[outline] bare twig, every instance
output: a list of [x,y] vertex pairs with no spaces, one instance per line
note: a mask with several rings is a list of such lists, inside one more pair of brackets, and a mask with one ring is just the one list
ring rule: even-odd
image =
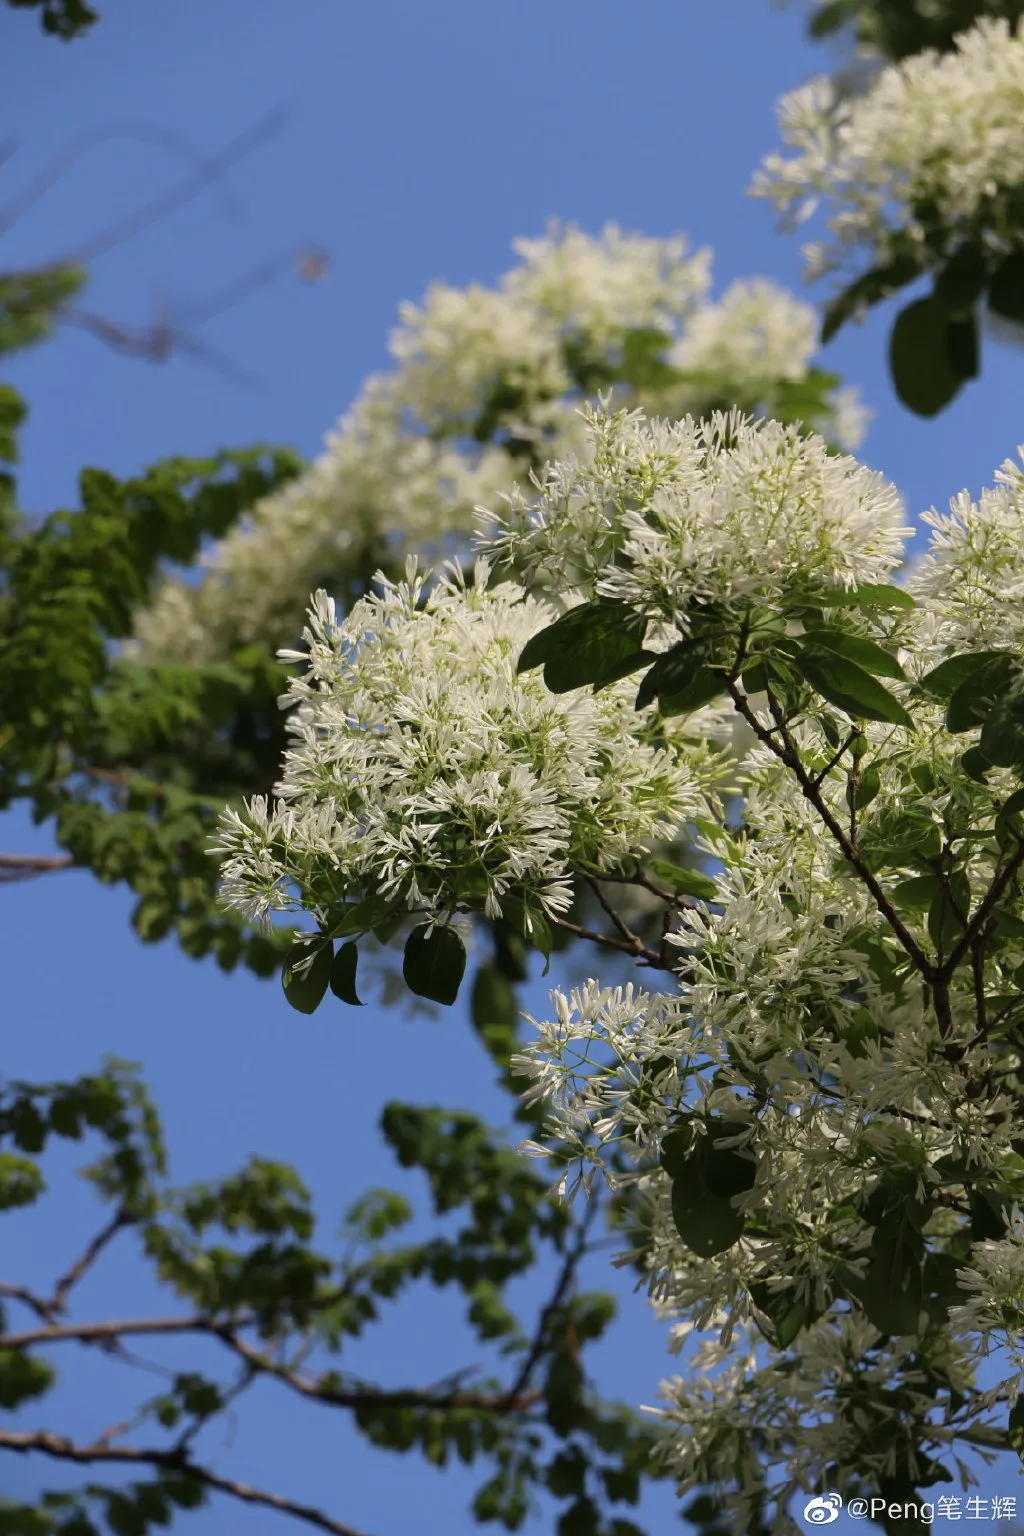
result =
[[69,1294],[119,1231],[132,1224],[135,1219],[123,1210],[119,1210],[103,1228],[91,1240],[78,1258],[57,1282],[48,1304],[50,1311],[61,1314],[65,1309]]
[[42,1320],[51,1325],[54,1321],[51,1308],[46,1300],[24,1287],[11,1283],[0,1281],[0,1297],[20,1302],[31,1310]]
[[929,980],[933,980],[935,968],[902,920],[879,883],[822,797],[819,786],[809,776],[779,714],[777,704],[769,691],[768,697],[780,739],[776,742],[751,709],[746,697],[733,681],[729,681],[727,685],[736,707],[761,742],[793,772],[803,792],[837,843],[847,861],[856,871],[873,898],[877,907],[922,976]]
[[[0,233],[6,232],[50,190],[59,183],[71,168],[92,149],[105,142],[131,140],[152,144],[192,164],[200,179],[196,191],[201,190],[204,183],[219,192],[225,213],[238,213],[228,193],[219,183],[223,167],[207,160],[180,135],[146,122],[100,124],[78,135],[43,167],[16,196],[0,209]],[[7,153],[0,152],[0,163],[13,152],[14,145],[5,146]]]
[[639,939],[629,941],[600,933],[562,918],[551,916],[549,920],[552,925],[576,936],[604,946],[609,947],[642,959],[653,968],[668,969],[662,962],[662,957],[659,952],[643,944]]
[[32,855],[0,854],[0,883],[10,883],[73,867],[74,861],[70,856],[64,855],[42,856]]
[[589,1231],[601,1206],[596,1199],[591,1202],[576,1234],[576,1239],[567,1251],[552,1294],[540,1314],[532,1342],[518,1374],[508,1394],[510,1402],[523,1395],[527,1390],[534,1370],[545,1348],[549,1323],[554,1315],[563,1305],[567,1295],[574,1282],[578,1266],[587,1250]]
[[[42,1327],[0,1335],[0,1349],[17,1349],[66,1342],[77,1342],[85,1344],[114,1342],[125,1336],[164,1335],[193,1332],[209,1334],[218,1332],[219,1325],[201,1313],[182,1316],[120,1319],[73,1324],[49,1323]],[[33,1308],[42,1317],[53,1316],[52,1307],[45,1300]],[[247,1319],[234,1324],[240,1327],[251,1321]],[[27,1297],[21,1296],[30,1306],[34,1302]],[[4,1287],[0,1284],[0,1294],[4,1293]]]
[[205,186],[279,132],[286,119],[286,113],[278,108],[268,113],[217,154],[202,162],[200,169],[131,213],[87,238],[62,258],[66,264],[84,265],[164,218],[194,198]]
[[[66,1342],[107,1345],[118,1344],[123,1337],[153,1336],[198,1333],[218,1338],[253,1370],[275,1377],[302,1396],[336,1406],[350,1408],[373,1404],[397,1408],[412,1407],[447,1409],[470,1407],[504,1413],[524,1410],[537,1401],[537,1395],[514,1389],[510,1392],[439,1391],[433,1388],[384,1389],[361,1383],[350,1388],[334,1387],[327,1383],[306,1379],[253,1347],[240,1336],[240,1330],[253,1325],[255,1319],[245,1317],[221,1322],[202,1314],[65,1324],[45,1320],[54,1314],[49,1303],[25,1294],[19,1297],[35,1308],[46,1326],[0,1335],[0,1350],[23,1349]],[[16,1289],[0,1286],[0,1295]]]
[[203,1486],[226,1494],[242,1502],[268,1507],[301,1520],[334,1536],[361,1536],[354,1528],[335,1520],[316,1508],[220,1475],[175,1450],[110,1445],[97,1440],[89,1444],[76,1443],[63,1436],[44,1431],[18,1431],[0,1430],[0,1448],[24,1454],[39,1453],[57,1460],[81,1464],[111,1463],[127,1466],[150,1466],[190,1478]]
[[459,1389],[443,1391],[436,1388],[384,1389],[362,1383],[351,1388],[337,1387],[324,1380],[310,1380],[300,1376],[286,1366],[275,1362],[254,1348],[229,1328],[213,1328],[213,1332],[235,1351],[256,1371],[273,1376],[301,1396],[337,1407],[352,1408],[373,1405],[398,1409],[413,1407],[443,1410],[470,1408],[504,1414],[524,1411],[539,1401],[539,1393],[513,1389],[509,1392],[483,1392]]
[[1024,840],[1021,840],[1011,858],[994,879],[959,941],[941,967],[938,974],[945,979],[950,979],[972,945],[986,926],[1009,883],[1024,865]]

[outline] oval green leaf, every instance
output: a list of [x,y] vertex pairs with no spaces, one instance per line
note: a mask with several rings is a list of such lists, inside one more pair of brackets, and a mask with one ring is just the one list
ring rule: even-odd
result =
[[409,934],[404,950],[403,976],[412,993],[446,1005],[452,1005],[456,1000],[466,965],[466,952],[459,934],[450,927],[435,926],[431,931],[426,925],[420,925]]

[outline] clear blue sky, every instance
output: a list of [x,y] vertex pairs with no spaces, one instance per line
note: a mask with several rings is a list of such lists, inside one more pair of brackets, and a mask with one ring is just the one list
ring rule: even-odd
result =
[[[0,202],[83,129],[133,120],[175,130],[212,153],[278,104],[291,112],[286,130],[229,175],[234,218],[212,192],[97,263],[87,305],[121,321],[143,324],[158,293],[183,306],[201,300],[261,261],[305,241],[329,249],[330,279],[309,289],[287,276],[211,324],[204,335],[257,382],[246,388],[185,357],[160,366],[121,358],[74,330],[6,368],[30,402],[21,502],[36,512],[74,503],[76,473],[87,463],[125,474],[160,456],[273,439],[312,454],[367,373],[386,364],[386,337],[401,299],[416,298],[431,279],[493,282],[509,263],[509,242],[559,216],[595,231],[608,219],[652,235],[680,230],[715,248],[717,283],[759,272],[799,285],[797,243],[774,233],[769,212],[743,195],[750,173],[771,143],[774,98],[828,61],[802,41],[799,5],[774,10],[765,0],[522,0],[515,6],[379,0],[367,6],[320,0],[178,0],[146,5],[102,0],[103,18],[91,37],[68,46],[40,36],[32,12],[0,16],[0,129],[20,146],[0,170]],[[381,1102],[395,1096],[503,1113],[460,1010],[436,1022],[325,1010],[308,1020],[288,1010],[278,988],[184,959],[169,945],[143,950],[127,928],[128,898],[78,873],[9,889],[2,896],[9,955],[4,1071],[34,1078],[90,1070],[105,1050],[142,1062],[167,1120],[175,1176],[184,1179],[228,1171],[253,1150],[295,1161],[317,1195],[328,1238],[339,1210],[370,1181],[420,1190],[390,1168],[374,1129]],[[328,1506],[338,1517],[379,1536],[468,1531],[467,1492],[476,1482],[460,1468],[438,1474],[411,1458],[372,1454],[330,1414],[300,1413],[265,1389],[243,1413],[237,1443],[216,1453],[222,1470]],[[835,343],[827,357],[879,412],[863,454],[900,484],[914,513],[967,485],[976,491],[1024,437],[1024,359],[988,344],[984,378],[934,424],[918,421],[893,402],[884,370],[885,314]],[[155,147],[111,143],[96,149],[3,239],[7,268],[57,256],[170,183],[179,168]],[[394,1384],[415,1384],[481,1357],[478,1347],[458,1337],[448,1301],[408,1306],[346,1363]],[[602,1357],[609,1391],[648,1403],[668,1366],[660,1331],[624,1285],[598,1265],[589,1281],[619,1289],[626,1311]],[[88,1207],[62,1185],[44,1222],[5,1223],[3,1270],[52,1277],[88,1228]],[[61,1391],[69,1428],[89,1432],[115,1397],[109,1374],[86,1358]],[[255,1536],[288,1529],[280,1516],[217,1503],[186,1526],[198,1536]],[[90,1315],[143,1310],[136,1271],[107,1267],[80,1296]],[[46,846],[45,835],[11,815],[0,836],[4,851]],[[3,1467],[4,1491],[29,1492],[45,1470],[25,1464]],[[651,1498],[652,1530],[669,1530],[675,1506],[670,1495]],[[984,1479],[987,1492],[1012,1492],[1016,1472],[1009,1465]]]

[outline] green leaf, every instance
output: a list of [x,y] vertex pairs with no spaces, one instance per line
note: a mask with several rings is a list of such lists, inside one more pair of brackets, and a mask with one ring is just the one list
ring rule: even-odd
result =
[[828,590],[810,597],[801,597],[798,606],[826,607],[855,607],[864,611],[911,610],[916,606],[915,599],[904,589],[888,584],[864,583],[852,589],[839,588]]
[[941,887],[938,876],[934,874],[926,874],[899,882],[890,893],[890,899],[899,912],[926,912],[934,901]]
[[647,860],[647,868],[678,893],[691,896],[706,901],[714,901],[718,899],[716,882],[711,877],[700,871],[687,868],[662,859]]
[[974,781],[984,784],[992,765],[979,748],[975,745],[960,756],[960,765],[964,772]]
[[363,1006],[356,992],[356,977],[358,961],[358,947],[353,941],[341,946],[334,960],[330,977],[330,989],[334,995],[347,1004],[355,1006]]
[[1007,1430],[1011,1447],[1017,1452],[1022,1462],[1024,1462],[1024,1394],[1021,1394],[1015,1403],[1009,1414]]
[[1018,692],[1002,699],[991,711],[983,724],[978,745],[984,755],[992,765],[1003,767],[1016,767],[1024,762],[1024,693]]
[[472,991],[471,1014],[473,1025],[493,1058],[502,1065],[507,1062],[515,1046],[519,1009],[514,985],[495,962],[482,964],[477,971]]
[[334,921],[328,933],[332,939],[352,936],[380,929],[386,933],[385,925],[397,915],[399,919],[398,927],[405,913],[393,914],[391,900],[375,893],[354,903],[348,904],[333,912]]
[[708,1137],[697,1146],[703,1178],[707,1188],[714,1197],[728,1200],[751,1189],[756,1181],[757,1166],[754,1158],[746,1152],[733,1148],[722,1148],[716,1144],[718,1140],[735,1135],[741,1127],[728,1122],[717,1124],[713,1121],[708,1124]]
[[726,680],[723,673],[702,667],[694,676],[689,684],[677,692],[662,694],[659,698],[659,711],[662,716],[668,718],[688,714],[719,697],[726,690]]
[[884,686],[856,663],[823,647],[809,643],[802,646],[795,664],[812,687],[831,703],[843,709],[853,718],[878,720],[911,728],[912,720],[903,707]]
[[403,976],[411,991],[415,994],[446,1005],[452,1005],[456,1000],[466,965],[466,951],[458,934],[452,927],[420,925],[411,932],[406,941],[403,964]]
[[806,640],[852,660],[869,673],[903,680],[904,673],[898,659],[872,640],[824,627],[807,628]]
[[[914,280],[921,270],[921,261],[911,254],[902,254],[862,275],[825,307],[821,336],[822,343],[828,343],[845,322],[864,308],[874,305]],[[838,6],[832,5],[829,10],[838,10]]]
[[1009,658],[1010,653],[998,651],[976,651],[951,656],[923,676],[917,686],[922,692],[939,701],[949,701],[956,692],[979,672],[983,674],[986,668]]
[[946,310],[954,317],[963,317],[971,312],[985,288],[987,272],[985,257],[980,245],[968,243],[959,247],[936,274],[934,280],[934,294]]
[[685,1175],[693,1146],[693,1130],[686,1122],[677,1125],[664,1136],[659,1153],[659,1163],[672,1179]]
[[951,367],[960,379],[965,380],[976,378],[979,372],[979,341],[976,317],[972,314],[968,316],[950,318],[947,323],[947,347]]
[[46,1187],[40,1168],[32,1160],[15,1153],[0,1153],[0,1211],[34,1204]]
[[45,1394],[53,1384],[55,1373],[49,1362],[20,1349],[2,1349],[0,1353],[0,1408],[15,1409],[22,1403]]
[[707,655],[707,648],[704,643],[693,638],[688,638],[679,642],[667,651],[659,655],[640,683],[634,707],[639,710],[647,707],[662,694],[679,694],[689,687],[703,670]]
[[935,415],[954,398],[966,376],[950,355],[950,328],[958,323],[951,321],[939,301],[932,295],[913,302],[897,316],[890,338],[889,357],[891,375],[897,395],[903,404],[918,415],[929,417]]
[[766,1317],[768,1327],[758,1324],[765,1336],[777,1348],[785,1349],[791,1344],[811,1319],[811,1310],[805,1302],[796,1299],[791,1289],[772,1291],[765,1282],[755,1282],[750,1287],[751,1297],[760,1312]]
[[671,1198],[673,1219],[680,1236],[688,1248],[700,1257],[711,1257],[730,1248],[741,1236],[745,1226],[745,1216],[734,1208],[728,1199],[718,1198],[709,1191],[703,1178],[694,1176],[691,1164],[673,1181]]
[[1006,1236],[1007,1223],[1004,1203],[992,1190],[974,1188],[968,1190],[968,1200],[970,1215],[972,1241],[1001,1240]]
[[919,1333],[924,1302],[924,1286],[921,1260],[916,1253],[895,1242],[890,1242],[874,1252],[863,1277],[847,1280],[848,1288],[861,1306],[872,1325],[886,1336],[913,1335]]
[[948,890],[941,883],[935,893],[928,914],[927,923],[930,936],[939,954],[945,955],[953,948],[964,929],[969,910],[971,895],[969,880],[963,870],[955,870],[950,877]]
[[856,789],[854,801],[856,809],[864,808],[876,798],[880,790],[880,775],[878,767],[872,763],[865,768],[859,778]]
[[310,943],[307,938],[298,938],[293,945],[282,972],[282,984],[285,995],[292,1007],[306,1014],[314,1013],[325,995],[331,976],[333,961],[333,946],[329,940]]
[[572,609],[530,639],[520,654],[516,670],[521,673],[543,665],[545,683],[552,692],[559,694],[590,685],[601,686],[644,666],[653,656],[641,649],[646,621],[625,603],[602,598]]
[[994,274],[988,290],[988,306],[996,315],[1024,325],[1024,251],[1016,251],[1006,258]]

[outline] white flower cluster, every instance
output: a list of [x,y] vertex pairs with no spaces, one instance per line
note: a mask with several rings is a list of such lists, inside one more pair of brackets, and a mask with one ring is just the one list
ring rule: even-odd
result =
[[976,504],[965,491],[951,501],[948,515],[929,510],[921,519],[932,531],[928,548],[909,568],[905,585],[922,603],[918,651],[937,660],[954,649],[1006,650],[1024,657],[1024,468],[1008,459],[995,474],[995,486],[985,488]]
[[[1024,1357],[1024,1165],[1017,1089],[1023,1057],[1012,1031],[995,1057],[989,1029],[1015,1009],[1024,963],[1024,889],[1002,876],[1008,852],[991,831],[1001,807],[1021,783],[1017,769],[969,770],[963,758],[979,733],[945,729],[945,707],[915,692],[913,680],[941,661],[985,647],[1024,653],[1020,606],[1024,568],[1024,474],[1008,463],[977,503],[957,497],[948,516],[925,514],[932,542],[907,581],[919,604],[913,611],[844,610],[850,656],[864,643],[883,644],[908,674],[887,683],[911,724],[862,723],[856,773],[825,729],[825,705],[805,709],[780,737],[779,717],[756,695],[745,704],[758,731],[738,770],[744,793],[740,825],[702,823],[696,847],[714,870],[714,898],[677,908],[669,941],[678,956],[675,987],[661,992],[588,983],[551,994],[552,1012],[516,1064],[547,1113],[547,1133],[573,1159],[562,1189],[590,1185],[599,1169],[640,1203],[644,1234],[627,1258],[645,1263],[655,1307],[705,1337],[696,1372],[668,1385],[672,1461],[683,1483],[740,1484],[733,1516],[740,1531],[767,1465],[786,1470],[779,1497],[813,1486],[828,1463],[891,1478],[912,1421],[928,1454],[955,1456],[959,1424],[934,1420],[936,1382],[955,1382],[979,1422],[1015,1392],[1012,1379],[983,1394],[968,1391],[973,1369],[992,1348],[1008,1345],[1019,1368]],[[551,468],[531,501],[520,495],[486,519],[482,547],[515,558],[529,585],[611,596],[682,636],[715,604],[741,624],[827,589],[883,585],[899,563],[905,529],[894,490],[869,472],[776,425],[722,417],[708,424],[647,422],[637,413],[591,414],[592,453]],[[722,1147],[750,1169],[731,1205],[743,1228],[709,1257],[682,1239],[673,1172],[657,1162],[675,1137],[693,1148]],[[948,953],[971,913],[978,914],[999,878],[999,942],[940,978],[942,1009],[914,969],[913,954]],[[926,1362],[918,1349],[923,1303],[912,1300],[925,1250],[949,1276],[948,1316],[932,1320]],[[1017,1190],[1002,1203],[1005,1236],[978,1242],[960,1184]],[[904,1243],[910,1314],[887,1328],[842,1305],[865,1294],[869,1313],[890,1309]],[[933,896],[955,850],[958,923],[947,936]],[[871,1383],[884,1386],[894,1433],[864,1444]],[[782,1360],[764,1344],[784,1313],[799,1320]],[[851,1350],[862,1357],[863,1401],[848,1395]],[[756,1427],[764,1452],[745,1467],[743,1447]]]
[[[488,564],[382,586],[342,620],[321,593],[290,694],[292,742],[275,806],[259,800],[221,825],[225,899],[251,919],[285,906],[307,909],[326,928],[354,897],[445,924],[462,913],[522,915],[525,927],[563,920],[579,876],[627,881],[646,868],[673,876],[653,845],[688,834],[713,883],[700,899],[666,893],[664,948],[644,954],[672,980],[663,991],[588,982],[551,995],[552,1012],[515,1063],[546,1115],[545,1139],[526,1150],[569,1158],[563,1192],[607,1176],[637,1218],[628,1259],[644,1268],[653,1305],[696,1350],[697,1374],[665,1384],[670,1460],[684,1486],[710,1482],[729,1494],[733,1528],[746,1531],[769,1474],[778,1504],[822,1478],[915,1476],[929,1457],[957,1460],[960,1431],[988,1428],[1018,1387],[1009,1379],[977,1392],[972,1373],[992,1347],[1008,1347],[1019,1368],[1024,1350],[1024,1165],[1019,1098],[1024,885],[1008,864],[1014,833],[998,818],[1019,783],[1018,769],[967,767],[978,729],[947,730],[944,704],[917,687],[923,669],[987,646],[1021,653],[1024,475],[1008,464],[977,503],[958,497],[949,516],[926,515],[932,543],[909,578],[918,605],[908,610],[887,585],[908,532],[891,485],[793,429],[732,414],[704,423],[647,421],[640,412],[586,412],[589,444],[483,520],[482,547],[514,562],[524,581],[493,584]],[[882,665],[898,723],[863,718],[838,669],[823,679],[839,696],[790,706],[732,682],[733,700],[681,715],[634,709],[636,680],[554,695],[538,670],[516,671],[524,644],[555,619],[552,586],[564,606],[611,597],[645,620],[643,642],[662,659],[712,619],[742,645],[761,632],[798,668],[802,642]],[[735,703],[749,741],[738,767],[713,746]],[[943,969],[969,922],[977,922],[970,954]],[[724,815],[738,785],[741,817]]]
[[274,807],[255,799],[243,815],[229,813],[223,825],[224,899],[251,919],[289,906],[328,914],[353,897],[384,894],[399,912],[416,911],[433,921],[467,910],[498,917],[511,899],[530,921],[562,917],[571,903],[574,872],[612,867],[630,852],[670,835],[693,815],[707,814],[723,764],[707,744],[654,744],[651,718],[637,718],[629,685],[553,696],[535,671],[517,678],[516,659],[528,638],[553,619],[555,611],[508,582],[489,588],[487,564],[478,561],[469,584],[457,566],[430,588],[411,560],[404,583],[380,581],[381,593],[361,599],[341,621],[332,600],[319,593],[306,635],[306,667],[287,695],[293,738]]
[[793,153],[767,156],[751,190],[769,199],[794,223],[806,222],[822,203],[829,209],[830,245],[810,245],[805,252],[813,274],[842,265],[849,252],[865,249],[885,261],[896,233],[923,245],[928,221],[937,220],[948,234],[979,235],[995,250],[1009,249],[1021,239],[1006,200],[1024,183],[1024,33],[1003,19],[983,18],[957,38],[952,53],[923,52],[879,71],[862,94],[851,94],[824,76],[784,96],[778,110],[780,136]]
[[717,413],[708,421],[651,421],[640,411],[614,413],[586,408],[589,452],[549,465],[532,500],[518,487],[499,511],[482,511],[481,550],[512,561],[528,580],[559,588],[579,587],[629,602],[648,616],[687,630],[694,605],[749,600],[765,604],[796,591],[884,582],[901,560],[903,541],[912,530],[902,525],[900,500],[892,484],[849,457],[832,455],[822,438],[804,436],[794,427]]
[[[198,664],[228,656],[239,644],[293,645],[311,592],[321,584],[346,599],[364,589],[376,566],[411,549],[432,558],[456,553],[469,538],[474,504],[493,502],[535,463],[566,454],[582,438],[573,366],[598,367],[602,379],[622,377],[624,346],[630,334],[665,335],[663,352],[674,382],[635,391],[646,403],[675,416],[741,401],[746,409],[772,410],[779,390],[809,377],[815,323],[813,310],[769,283],[734,284],[717,303],[707,297],[711,257],[703,250],[689,255],[683,238],[656,239],[623,233],[613,226],[594,238],[570,227],[515,244],[521,260],[494,288],[433,285],[421,306],[403,305],[402,324],[390,338],[395,370],[371,379],[308,473],[257,506],[249,518],[205,553],[200,583],[170,577],[135,624],[135,650],[146,658]],[[856,446],[865,415],[850,391],[826,390],[814,422],[846,447]]]

